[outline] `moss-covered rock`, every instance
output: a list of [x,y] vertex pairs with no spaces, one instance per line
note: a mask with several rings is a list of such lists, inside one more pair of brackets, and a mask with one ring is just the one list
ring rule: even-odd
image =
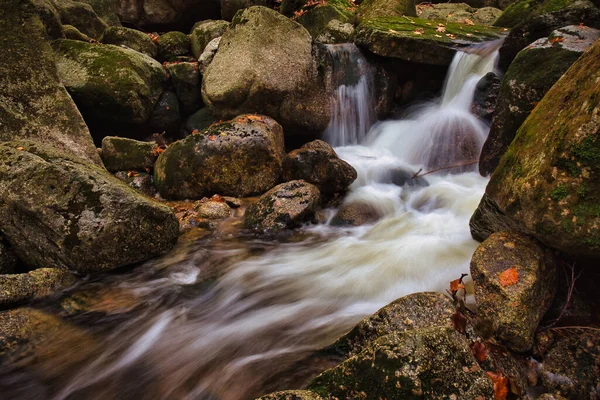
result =
[[548,92],[519,129],[515,139],[509,147],[492,176],[486,190],[486,195],[471,220],[471,230],[474,237],[484,238],[491,232],[498,232],[509,228],[523,231],[533,235],[550,247],[575,256],[585,256],[600,257],[600,188],[598,184],[600,176],[600,117],[600,97],[597,90],[597,84],[600,79],[600,42],[597,41],[563,76]]
[[273,10],[262,7],[251,7],[237,15],[227,32],[223,35],[217,52],[204,74],[202,84],[202,95],[204,102],[217,117],[227,119],[243,113],[260,112],[277,120],[284,128],[287,135],[301,134],[305,135],[322,131],[328,126],[331,110],[323,104],[329,104],[331,92],[325,90],[325,84],[319,74],[313,52],[311,36],[302,26]]
[[0,64],[0,135],[0,141],[7,141],[24,138],[39,141],[68,151],[77,156],[91,161],[97,164],[101,162],[86,126],[71,98],[59,80],[52,50],[45,38],[45,29],[32,4],[26,1],[11,0],[0,3],[0,29],[3,33],[0,37],[0,48],[3,52],[3,58]]
[[418,63],[441,65],[449,65],[458,49],[480,42],[498,39],[502,36],[502,32],[497,28],[485,26],[471,25],[447,22],[443,24],[444,31],[439,33],[437,24],[423,18],[395,17],[383,17],[371,20],[364,20],[355,30],[355,43],[380,56],[397,58]]
[[330,22],[335,21],[343,23],[354,23],[354,15],[350,3],[346,4],[343,2],[331,2],[316,7],[312,7],[297,19],[298,23],[299,23],[306,28],[313,38],[318,38],[324,31]]
[[416,17],[417,15],[414,0],[364,0],[360,5],[357,13],[357,17],[359,21],[369,20],[384,17],[400,17],[405,16]]
[[228,21],[232,21],[237,12],[255,6],[263,6],[268,8],[272,8],[274,4],[274,0],[220,0],[221,6],[221,19]]
[[158,59],[162,61],[168,61],[174,59],[178,56],[183,56],[189,54],[191,50],[191,44],[189,36],[179,31],[171,31],[160,36],[158,40]]
[[352,24],[348,23],[344,23],[336,19],[330,21],[315,39],[317,42],[325,44],[338,44],[351,42],[352,37],[354,32],[354,28]]
[[510,66],[503,79],[495,112],[490,128],[490,132],[481,152],[479,167],[481,174],[485,176],[491,174],[497,166],[500,159],[514,138],[518,129],[534,107],[554,84],[580,56],[585,51],[600,37],[600,31],[592,28],[575,26],[569,26],[553,31],[548,38],[538,39],[520,52]]
[[250,205],[246,210],[244,217],[244,224],[246,228],[256,231],[263,232],[273,232],[285,229],[294,228],[312,219],[320,205],[321,200],[319,191],[313,184],[299,180],[284,183],[276,186],[260,197],[257,202]]
[[98,16],[110,26],[122,26],[118,15],[117,10],[119,6],[119,0],[80,0],[90,5]]
[[207,45],[214,39],[223,35],[229,26],[229,22],[222,20],[208,20],[206,21],[202,21],[195,24],[190,34],[191,48],[192,53],[195,58],[199,58],[204,51]]
[[388,334],[372,342],[361,352],[334,368],[326,371],[314,379],[307,388],[326,398],[331,397],[347,399],[375,399],[380,398],[404,400],[425,398],[430,399],[462,398],[474,399],[480,396],[484,398],[493,398],[493,384],[477,363],[465,338],[451,327],[435,327]]
[[183,114],[188,115],[199,110],[202,104],[201,93],[201,80],[198,63],[189,63],[183,62],[177,63],[167,64],[166,68],[172,85],[179,100]]
[[290,390],[284,391],[277,392],[262,396],[255,400],[323,400],[323,398],[316,394],[316,393],[304,390]]
[[138,30],[117,26],[111,26],[106,29],[100,39],[101,42],[105,44],[111,44],[119,46],[124,46],[153,58],[157,57],[157,46],[149,35]]
[[102,157],[105,167],[112,172],[135,170],[142,171],[153,168],[155,162],[158,154],[157,149],[157,144],[153,142],[144,142],[126,138],[106,136],[102,141]]
[[31,0],[31,2],[42,22],[45,28],[46,33],[50,39],[55,39],[64,38],[64,29],[60,20],[60,15],[50,0]]
[[8,274],[13,273],[18,260],[7,241],[0,235],[0,274]]
[[81,32],[75,27],[71,25],[63,25],[64,34],[64,38],[73,40],[77,40],[85,42],[90,42],[92,39],[88,36]]
[[90,4],[81,1],[67,0],[50,0],[60,16],[61,23],[71,25],[73,26],[90,37],[97,40],[108,26],[107,22],[100,18],[96,13]]
[[502,14],[502,10],[492,7],[475,8],[465,3],[442,3],[438,4],[425,4],[417,6],[417,17],[433,20],[467,24],[488,25],[492,25],[498,18]]
[[70,40],[55,40],[53,46],[57,59],[57,65],[59,76],[84,116],[116,122],[139,124],[143,123],[149,118],[166,82],[166,75],[160,63],[147,56],[130,49],[112,45],[93,44]]
[[155,165],[154,179],[161,195],[168,199],[197,199],[214,194],[237,196],[245,196],[262,193],[280,182],[282,170],[281,166],[284,153],[283,132],[281,126],[275,121],[267,117],[254,115],[242,115],[232,120],[214,125],[200,133],[193,134],[170,145],[159,157]]
[[540,321],[553,302],[557,284],[556,267],[552,253],[538,244],[535,240],[517,233],[500,232],[492,235],[477,248],[471,262],[471,273],[475,286],[475,293],[478,309],[478,318],[487,320],[492,328],[496,339],[506,344],[509,349],[518,352],[529,351],[533,345],[535,332]]
[[152,201],[137,193],[103,169],[81,161],[60,151],[30,142],[9,142],[0,146],[0,229],[22,261],[31,267],[66,268],[84,273],[96,271],[104,271],[135,263],[163,253],[170,249],[178,239],[178,222],[168,207]]
[[566,8],[581,7],[589,7],[591,2],[584,0],[517,0],[506,8],[494,24],[495,26],[512,28],[524,22],[529,18],[562,10]]
[[306,144],[299,149],[294,150],[287,155],[283,161],[283,174],[284,180],[304,180],[317,186],[322,194],[332,194],[346,191],[348,187],[357,177],[357,172],[351,165],[340,159],[331,146],[325,142],[320,140],[316,140]]
[[51,295],[57,291],[68,287],[76,282],[76,278],[69,272],[63,269],[51,268],[40,268],[27,273],[14,274],[4,275],[0,274],[0,306],[4,307],[10,305],[25,301],[42,298]]

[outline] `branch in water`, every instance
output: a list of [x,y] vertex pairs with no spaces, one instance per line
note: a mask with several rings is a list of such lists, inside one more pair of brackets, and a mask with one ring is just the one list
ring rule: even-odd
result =
[[413,175],[411,179],[413,179],[421,177],[438,171],[443,170],[455,168],[459,167],[472,165],[477,163],[480,161],[478,160],[474,160],[476,161],[471,161],[463,163],[446,166],[434,169],[425,173],[421,174],[422,168]]

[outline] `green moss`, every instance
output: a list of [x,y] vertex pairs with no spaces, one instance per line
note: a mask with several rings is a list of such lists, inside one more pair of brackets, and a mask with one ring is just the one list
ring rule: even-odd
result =
[[566,186],[564,185],[560,185],[555,188],[555,189],[551,191],[550,196],[554,201],[558,201],[562,200],[568,196],[568,190]]
[[571,154],[576,157],[577,157],[579,161],[594,167],[598,167],[598,163],[600,162],[600,142],[597,138],[597,136],[588,136],[580,143],[576,143],[572,146],[571,150]]
[[531,17],[531,16],[554,12],[568,7],[577,2],[574,0],[520,0],[515,2],[505,9],[503,13],[500,17],[494,24],[494,26],[500,26],[508,28],[512,28]]

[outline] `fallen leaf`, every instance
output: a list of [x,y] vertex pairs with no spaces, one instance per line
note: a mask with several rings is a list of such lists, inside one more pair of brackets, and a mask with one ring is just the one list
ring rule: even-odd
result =
[[518,271],[513,267],[501,272],[499,278],[500,284],[504,287],[506,287],[514,284],[518,282],[519,276]]
[[456,311],[452,316],[452,322],[454,329],[461,333],[464,333],[466,328],[466,324],[467,322],[466,318],[463,314],[458,311]]
[[468,25],[475,25],[475,23],[470,19],[466,18],[464,21],[465,24]]
[[472,37],[473,35],[469,33],[467,33],[466,36],[468,37]]
[[19,151],[25,150],[24,149],[24,148],[20,146],[15,149]]
[[451,39],[455,39],[455,35],[451,34],[447,34],[445,35]]
[[415,29],[417,30],[413,31],[413,34],[420,35],[421,35],[425,32],[424,31],[423,29]]
[[153,153],[152,151],[153,156],[159,156],[163,151],[164,153],[165,149],[161,147],[156,147],[155,149],[154,147]]
[[216,137],[212,135],[208,136],[209,140],[214,141]]
[[501,373],[496,373],[487,371],[487,374],[490,378],[494,384],[494,400],[506,400],[508,393],[508,378]]
[[199,130],[197,129],[193,129],[195,130],[192,130],[191,134],[193,135],[194,134],[198,134],[199,132]]
[[440,38],[444,37],[443,36],[436,34],[433,36]]
[[255,121],[259,121],[264,122],[264,120],[261,116],[257,115],[248,115],[247,118],[248,120]]
[[471,349],[473,354],[480,363],[485,361],[487,359],[488,355],[488,350],[484,344],[478,341],[477,342],[476,341]]
[[436,31],[442,33],[446,31],[446,28],[443,26],[438,26],[436,29]]
[[562,42],[566,39],[563,37],[558,36],[549,40],[550,43],[553,44]]

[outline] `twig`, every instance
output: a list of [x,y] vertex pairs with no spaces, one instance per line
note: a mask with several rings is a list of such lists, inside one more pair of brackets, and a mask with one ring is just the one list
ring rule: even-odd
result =
[[[549,329],[554,327],[562,318],[564,314],[568,308],[571,302],[572,295],[575,287],[575,283],[577,279],[582,275],[583,270],[575,277],[575,263],[569,266],[571,270],[571,275],[568,289],[567,296],[565,303],[558,317],[549,325],[543,328],[545,329]],[[567,276],[567,282],[569,279]]]
[[412,179],[416,179],[421,171],[424,169],[422,168],[421,168],[410,178]]
[[424,176],[438,171],[443,170],[455,168],[459,167],[472,165],[477,163],[480,161],[476,160],[475,161],[471,161],[464,163],[456,164],[448,166],[441,167],[427,172],[420,175],[419,176],[419,172],[423,169],[421,169],[412,177],[412,179]]
[[556,331],[559,330],[589,330],[593,331],[600,332],[600,328],[591,327],[583,326],[564,326],[560,327],[556,327],[550,328],[548,329]]

